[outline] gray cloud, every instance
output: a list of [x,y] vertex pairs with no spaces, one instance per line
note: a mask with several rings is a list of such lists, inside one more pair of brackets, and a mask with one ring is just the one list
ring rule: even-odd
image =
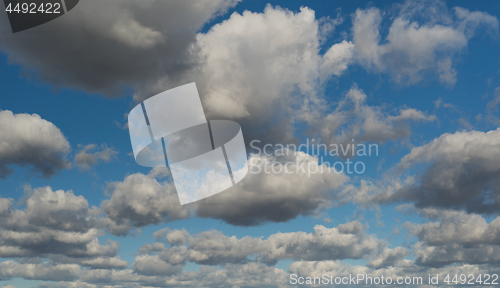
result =
[[455,263],[482,264],[497,265],[500,261],[499,253],[500,249],[500,219],[498,217],[489,223],[481,216],[476,214],[468,214],[462,211],[454,211],[429,208],[415,210],[419,215],[431,220],[422,224],[411,223],[407,222],[404,226],[408,229],[408,233],[417,237],[419,241],[414,248],[414,253],[417,258],[415,262],[419,265],[435,267],[440,267]]
[[[196,214],[201,217],[207,217],[221,219],[230,224],[248,226],[258,225],[269,221],[274,222],[284,222],[295,218],[300,215],[311,215],[330,207],[338,189],[342,185],[349,179],[346,175],[327,171],[325,164],[318,165],[318,158],[299,152],[295,155],[285,156],[274,156],[254,155],[249,158],[249,168],[251,172],[240,182],[232,188],[206,199],[200,200],[197,204]],[[270,164],[264,165],[267,163],[289,163],[287,169],[294,173],[265,173],[265,169],[270,169]],[[308,174],[308,166],[313,172],[318,168],[318,173]],[[259,168],[263,170],[259,173],[255,173]]]
[[410,122],[427,122],[434,121],[436,117],[416,109],[403,107],[399,108],[395,116],[391,115],[381,107],[375,106],[371,106],[366,103],[368,95],[355,84],[345,95],[339,102],[334,111],[322,117],[318,115],[311,117],[308,121],[310,127],[319,127],[317,132],[321,137],[324,143],[337,143],[352,144],[353,138],[356,143],[362,142],[381,143],[389,141],[394,141],[407,138],[411,135]]
[[21,278],[33,280],[65,281],[77,280],[81,272],[80,266],[73,264],[57,264],[57,265],[46,263],[48,264],[21,264],[10,260],[8,260],[0,263],[0,279],[5,280],[13,278]]
[[[183,265],[187,262],[192,262],[202,265],[242,264],[256,261],[271,265],[275,265],[278,261],[287,259],[298,260],[314,260],[359,259],[370,256],[375,250],[383,245],[382,241],[365,233],[365,229],[360,222],[354,221],[330,228],[320,225],[315,225],[313,233],[298,232],[286,233],[277,233],[270,235],[267,239],[248,237],[239,238],[226,236],[218,231],[207,231],[191,236],[186,231],[178,230],[160,230],[156,237],[163,235],[167,243],[174,246],[166,247],[158,243],[144,245],[141,249],[142,253],[147,253],[152,256],[136,258],[137,267],[149,267],[149,269],[140,269],[141,273],[147,275],[159,275],[167,270],[171,270],[172,265]],[[183,244],[178,246],[178,241],[171,235],[182,235],[187,241]],[[394,256],[392,252],[384,251],[384,255],[377,255],[377,259],[390,258],[389,254]],[[149,262],[163,261],[163,265],[144,265]],[[384,260],[388,267],[389,260]],[[401,249],[396,249],[399,254]]]
[[196,33],[206,22],[235,5],[237,1],[227,0],[190,2],[182,1],[167,1],[146,0],[139,3],[129,0],[117,0],[105,1],[92,0],[80,2],[69,14],[30,30],[15,34],[11,33],[5,13],[1,14],[0,41],[0,48],[8,54],[10,62],[22,64],[29,71],[35,70],[40,78],[57,86],[74,87],[90,92],[97,92],[109,95],[121,95],[124,88],[150,87],[160,76],[164,80],[172,81],[197,64],[197,60],[191,52],[190,46],[196,39]]
[[[447,133],[422,146],[412,148],[410,153],[403,157],[400,162],[386,175],[385,180],[375,183],[363,179],[358,187],[350,186],[343,191],[342,196],[344,201],[352,201],[367,206],[371,205],[404,202],[414,203],[416,207],[421,208],[432,207],[459,210],[464,210],[470,213],[487,214],[497,214],[499,210],[500,195],[498,179],[500,179],[500,141],[500,129],[485,132],[477,131],[464,131],[451,134]],[[415,176],[413,169],[418,172]],[[413,171],[409,176],[409,171]]]
[[[132,226],[138,227],[191,217],[195,214],[200,217],[220,219],[234,225],[250,226],[257,225],[267,222],[284,222],[295,218],[300,215],[312,215],[330,207],[338,188],[349,179],[345,174],[338,174],[332,171],[328,172],[326,168],[322,171],[317,158],[300,152],[295,156],[251,156],[249,160],[249,169],[256,172],[251,172],[237,185],[225,191],[206,199],[187,205],[181,206],[174,186],[167,169],[154,169],[147,175],[139,173],[127,176],[123,182],[110,183],[108,191],[111,195],[111,199],[103,201],[102,208],[108,216],[110,230],[115,234],[126,234]],[[295,173],[265,173],[265,161],[271,163],[275,161],[283,163],[292,162],[287,168]],[[319,172],[308,175],[308,165],[314,172],[317,167]],[[275,189],[276,185],[280,185],[281,189]],[[261,173],[255,173],[260,169]]]
[[105,144],[101,144],[99,147],[95,144],[90,144],[84,145],[78,144],[79,149],[77,153],[74,158],[74,162],[79,168],[83,170],[88,170],[92,168],[90,167],[96,165],[100,161],[107,163],[114,159],[116,159],[117,151],[110,147]]
[[500,193],[498,180],[500,179],[500,147],[499,143],[500,129],[486,132],[475,131],[465,132],[457,132],[453,134],[444,134],[423,146],[413,148],[410,153],[403,158],[398,166],[402,169],[407,169],[419,163],[426,163],[430,164],[414,184],[405,185],[396,191],[390,198],[394,200],[414,201],[417,207],[439,207],[457,209],[464,209],[469,212],[495,214],[499,211],[500,199]]
[[161,287],[234,287],[245,283],[245,287],[284,287],[276,283],[287,283],[287,273],[281,269],[270,267],[260,263],[239,264],[241,265],[232,264],[224,265],[222,271],[214,267],[202,266],[200,271],[190,272],[184,272],[177,275],[160,276],[142,275],[135,273],[131,270],[124,270],[120,271],[112,270],[95,270],[85,271],[77,282],[63,282],[56,284],[48,284],[40,286],[43,287],[67,287],[77,285],[83,287],[97,287],[101,285],[115,285],[124,286],[135,285]]
[[109,184],[108,190],[111,195],[111,199],[103,201],[102,207],[112,223],[108,223],[110,231],[115,234],[127,234],[129,229],[133,226],[139,227],[162,222],[188,218],[192,213],[189,205],[181,206],[175,188],[171,182],[170,178],[162,179],[165,181],[159,181],[155,176],[160,179],[166,176],[157,173],[163,173],[161,169],[154,169],[147,175],[140,173],[133,174],[126,177],[123,182],[114,182]]
[[[295,142],[294,127],[296,121],[303,121],[303,115],[324,105],[323,84],[333,76],[340,76],[353,60],[354,44],[345,40],[328,47],[323,55],[319,54],[323,41],[343,19],[339,16],[335,19],[316,19],[314,11],[303,6],[297,13],[276,7],[267,6],[262,14],[246,11],[242,14],[235,13],[206,32],[196,34],[209,20],[224,13],[239,1],[235,0],[201,1],[195,4],[190,2],[149,0],[139,3],[129,0],[96,1],[90,0],[79,4],[68,15],[27,31],[13,35],[9,32],[2,33],[0,48],[8,54],[10,62],[22,64],[25,70],[37,72],[32,75],[60,87],[72,87],[113,96],[123,95],[126,88],[132,88],[135,100],[142,100],[164,90],[196,81],[207,117],[214,119],[220,118],[236,120],[242,125],[248,139],[259,139],[270,142],[280,141]],[[10,27],[0,27],[3,31],[8,31]]]
[[100,210],[95,207],[89,207],[87,200],[81,196],[75,196],[72,191],[64,191],[60,190],[54,191],[49,187],[34,189],[25,201],[26,208],[22,210],[12,208],[14,202],[10,199],[0,198],[0,257],[8,258],[48,258],[61,263],[78,264],[89,267],[123,268],[127,266],[126,262],[117,257],[119,242],[109,241],[102,246],[97,237],[103,236]]
[[381,251],[374,257],[370,259],[367,264],[367,267],[379,269],[377,268],[383,268],[391,266],[397,266],[398,262],[403,260],[405,256],[409,254],[407,250],[403,247],[398,247],[391,249],[386,247]]
[[33,172],[47,178],[55,174],[57,170],[71,167],[71,163],[66,158],[70,150],[70,145],[60,130],[52,123],[43,119],[38,114],[14,114],[8,110],[0,111],[0,178],[4,178],[12,172],[10,166],[27,166],[32,167]]

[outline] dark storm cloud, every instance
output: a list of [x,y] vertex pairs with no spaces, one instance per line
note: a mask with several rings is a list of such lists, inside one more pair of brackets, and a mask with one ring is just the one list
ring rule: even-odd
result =
[[0,13],[0,49],[7,53],[10,62],[20,64],[35,76],[56,86],[74,87],[90,92],[99,92],[108,95],[120,95],[123,88],[131,87],[135,89],[153,84],[161,77],[166,81],[179,77],[183,72],[193,67],[195,59],[191,59],[190,45],[195,41],[196,32],[208,21],[236,4],[237,0],[199,1],[166,1],[146,0],[142,1],[120,0],[101,1],[95,0],[82,1],[69,13],[55,20],[26,31],[14,34],[10,30],[6,13]]

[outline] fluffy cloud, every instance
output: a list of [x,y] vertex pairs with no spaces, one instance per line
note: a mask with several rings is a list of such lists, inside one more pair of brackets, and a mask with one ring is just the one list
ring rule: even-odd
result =
[[39,174],[47,178],[55,174],[57,170],[71,167],[71,164],[66,157],[70,150],[70,145],[60,130],[52,123],[43,119],[38,114],[14,114],[8,110],[4,110],[0,112],[0,178],[4,178],[13,171],[9,166],[30,166],[35,174]]
[[105,144],[103,144],[99,147],[95,144],[89,144],[85,145],[78,145],[79,149],[77,153],[74,158],[74,162],[77,166],[83,170],[89,170],[92,166],[96,165],[98,161],[102,161],[107,163],[114,159],[118,153],[117,151],[109,147]]
[[382,268],[390,266],[397,266],[398,262],[403,260],[405,256],[409,254],[407,250],[403,247],[397,247],[392,249],[386,247],[374,257],[367,262],[367,267],[374,268]]
[[212,18],[223,13],[236,4],[236,0],[227,0],[188,2],[180,0],[176,1],[146,0],[139,3],[132,0],[115,0],[103,2],[98,0],[81,1],[71,12],[71,15],[60,18],[22,33],[12,34],[4,12],[1,16],[0,49],[6,52],[11,63],[19,63],[29,71],[36,70],[35,74],[43,80],[58,86],[74,87],[90,92],[99,92],[111,95],[122,94],[124,86],[136,89],[153,85],[160,77],[164,80],[174,81],[186,71],[196,65],[198,61],[189,48],[196,40],[196,32]]
[[76,286],[81,287],[99,287],[102,285],[115,285],[126,286],[138,283],[142,286],[167,287],[234,287],[244,283],[245,287],[286,287],[287,279],[288,274],[283,270],[257,263],[249,263],[240,265],[230,264],[223,266],[223,270],[212,267],[202,266],[199,271],[191,272],[185,272],[175,275],[161,276],[143,275],[135,273],[131,270],[124,270],[120,271],[112,270],[92,270],[84,272],[79,281],[73,282],[63,282],[56,284],[48,283],[40,287],[72,287]]
[[[256,261],[271,265],[275,265],[278,261],[287,259],[298,260],[313,260],[358,259],[370,256],[378,248],[384,245],[382,241],[365,233],[365,229],[360,222],[354,221],[329,228],[319,225],[315,225],[313,233],[297,232],[272,234],[266,239],[249,237],[247,236],[239,239],[234,236],[230,237],[224,235],[218,231],[208,231],[191,236],[184,230],[161,230],[156,236],[164,234],[164,238],[172,247],[165,247],[160,243],[148,244],[142,247],[141,251],[152,255],[136,258],[134,266],[150,268],[140,270],[143,275],[158,275],[172,269],[172,265],[183,265],[187,262],[192,262],[203,265],[241,264]],[[393,254],[403,254],[401,249],[395,249],[396,253],[384,251],[384,254],[377,255],[373,261],[380,262],[377,266],[382,266],[382,262],[387,266],[395,263],[395,261],[378,259],[398,258],[399,261],[404,255],[400,257]],[[172,239],[172,235],[182,235],[187,241],[182,245],[178,245],[178,241]],[[147,262],[163,261],[163,264],[146,266]],[[156,256],[157,251],[162,251]]]
[[75,87],[91,92],[99,92],[108,95],[122,95],[125,87],[132,87],[136,100],[142,100],[164,90],[195,81],[199,89],[204,108],[209,118],[234,119],[241,123],[248,137],[272,141],[294,141],[294,122],[306,111],[315,109],[323,104],[322,83],[334,76],[340,76],[352,61],[354,50],[354,43],[345,40],[326,48],[324,55],[320,54],[322,41],[342,19],[316,19],[314,11],[304,7],[297,13],[276,7],[267,6],[262,14],[246,11],[241,14],[235,13],[228,19],[210,28],[208,32],[195,34],[212,18],[223,13],[239,1],[233,0],[203,1],[195,4],[182,1],[169,1],[147,0],[139,4],[130,0],[113,0],[105,3],[90,1],[80,3],[71,12],[71,17],[61,17],[49,23],[15,35],[2,33],[0,49],[6,51],[12,63],[19,63],[29,70],[37,70],[34,75],[58,86]]
[[[330,207],[339,187],[349,179],[346,175],[337,173],[332,170],[328,171],[325,164],[318,165],[318,158],[306,154],[298,151],[297,155],[276,156],[252,155],[249,160],[249,167],[250,171],[243,180],[231,188],[213,196],[190,204],[181,206],[173,183],[166,169],[154,169],[147,175],[140,173],[129,175],[121,182],[110,183],[108,191],[111,195],[111,199],[103,201],[102,208],[108,216],[110,230],[115,234],[125,234],[133,226],[138,227],[181,219],[187,218],[195,214],[200,217],[220,219],[234,225],[250,226],[257,225],[267,222],[283,222],[295,218],[300,215],[311,215]],[[283,170],[279,173],[265,173],[274,162],[284,164],[289,163],[287,168],[291,173],[287,173]]]
[[400,199],[408,201],[414,201],[417,207],[438,207],[458,209],[464,209],[470,212],[491,214],[497,213],[500,206],[500,193],[498,180],[500,175],[500,129],[486,132],[474,131],[457,132],[453,134],[444,134],[423,146],[413,148],[410,153],[403,158],[398,166],[402,169],[407,169],[421,163],[429,164],[423,173],[413,185],[406,185],[396,191],[391,197],[395,200]]
[[73,264],[61,264],[55,265],[47,263],[41,264],[21,264],[10,260],[8,260],[0,263],[0,279],[5,280],[13,278],[21,278],[33,280],[65,281],[74,280],[78,278],[81,272],[80,266]]
[[456,74],[452,60],[454,56],[467,47],[469,41],[478,27],[483,26],[494,31],[498,32],[499,23],[497,18],[484,12],[472,12],[456,6],[451,13],[444,2],[426,1],[407,1],[397,7],[398,12],[391,24],[386,38],[382,41],[380,30],[383,18],[380,10],[374,7],[364,10],[358,9],[353,16],[353,28],[352,28],[356,59],[363,65],[369,69],[387,72],[391,74],[395,82],[402,84],[413,84],[421,80],[425,72],[434,71],[438,74],[441,82],[452,87],[456,81]]
[[[451,134],[447,133],[422,146],[412,148],[410,153],[403,157],[400,162],[389,174],[390,178],[378,183],[362,180],[359,187],[350,186],[342,192],[342,197],[364,205],[370,205],[378,203],[411,202],[418,208],[432,207],[459,210],[463,209],[470,213],[489,214],[497,214],[500,206],[500,193],[498,180],[500,175],[500,129],[485,132],[477,131],[464,131]],[[420,173],[416,175],[410,175],[400,181],[400,176],[416,171]]]
[[[198,202],[196,214],[201,217],[207,217],[221,219],[230,224],[248,226],[261,224],[268,221],[277,222],[283,222],[295,218],[300,215],[311,215],[330,207],[338,189],[342,185],[349,179],[346,175],[328,170],[326,164],[318,164],[318,158],[298,151],[296,155],[278,156],[252,155],[249,159],[249,172],[243,180],[233,187],[209,198],[204,199]],[[265,173],[270,171],[273,162],[283,166],[287,164],[287,170],[293,173],[287,173],[284,169],[279,173]],[[318,173],[308,173],[314,170]]]
[[409,234],[417,237],[419,241],[414,248],[414,253],[417,258],[416,263],[420,265],[436,267],[445,266],[454,263],[481,264],[490,264],[497,265],[500,261],[499,253],[500,249],[500,218],[496,218],[489,223],[481,216],[476,214],[470,214],[460,211],[441,210],[432,208],[417,209],[418,214],[431,220],[423,224],[405,223],[405,226],[408,230]]
[[109,184],[108,192],[112,195],[110,199],[103,201],[102,208],[108,216],[111,223],[108,224],[111,231],[115,234],[126,234],[132,225],[138,227],[159,223],[163,221],[169,221],[188,218],[191,214],[189,205],[181,206],[175,188],[172,183],[170,177],[161,181],[154,176],[161,178],[167,176],[159,174],[161,170],[157,168],[152,170],[147,176],[141,173],[132,174],[126,177],[123,182],[114,182]]
[[345,40],[329,47],[323,56],[319,55],[323,27],[328,26],[332,29],[341,19],[335,19],[321,24],[315,17],[315,12],[309,8],[303,7],[296,13],[277,7],[273,8],[269,4],[262,13],[254,13],[246,11],[241,14],[235,13],[228,19],[214,26],[206,33],[198,33],[196,46],[202,59],[199,66],[188,78],[196,80],[208,118],[220,117],[237,120],[242,125],[247,139],[259,139],[270,142],[283,141],[290,142],[294,140],[294,122],[298,120],[304,109],[315,109],[314,104],[322,99],[320,82],[328,79],[333,75],[339,76],[345,71],[353,56],[353,44]]
[[109,241],[104,245],[100,245],[98,237],[103,235],[99,209],[95,207],[90,208],[86,199],[81,196],[75,196],[72,191],[54,191],[49,187],[34,189],[25,202],[26,207],[22,210],[12,208],[14,202],[10,199],[0,198],[0,257],[9,258],[47,258],[61,263],[74,264],[97,268],[123,268],[127,266],[126,262],[117,257],[119,242]]
[[146,275],[170,275],[177,274],[183,270],[184,263],[178,263],[173,265],[163,260],[157,255],[141,255],[137,256],[133,264],[133,270],[139,274]]

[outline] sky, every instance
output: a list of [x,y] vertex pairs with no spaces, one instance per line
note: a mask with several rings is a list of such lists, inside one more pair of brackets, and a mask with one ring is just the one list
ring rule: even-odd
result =
[[[499,274],[500,252],[500,36],[499,32],[500,1],[238,1],[82,0],[72,11],[50,22],[13,34],[6,13],[0,13],[0,283],[5,287],[313,287],[326,285],[296,285],[292,279],[330,275],[337,277],[362,274],[374,277],[423,277],[423,287],[430,287],[429,274],[439,277],[438,286],[446,286],[446,275],[474,275],[471,285],[490,286],[476,281],[478,276]],[[128,112],[142,101],[161,92],[195,81],[206,118],[238,121],[246,144],[249,169],[254,171],[264,163],[289,164],[294,172],[248,173],[242,181],[217,195],[181,206],[169,168],[142,168],[134,159],[127,123]],[[279,146],[314,143],[335,147],[378,147],[373,155],[325,155],[303,149],[281,156]],[[320,167],[349,161],[362,164],[363,171],[324,172]],[[322,172],[298,169],[299,162]],[[267,144],[269,154],[256,153]]]

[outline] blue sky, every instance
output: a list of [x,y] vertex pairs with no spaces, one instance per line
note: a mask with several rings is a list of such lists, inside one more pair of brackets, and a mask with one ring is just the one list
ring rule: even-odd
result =
[[[12,34],[5,14],[0,15],[0,114],[0,198],[0,227],[0,279],[1,285],[54,287],[139,286],[200,287],[287,287],[290,272],[305,276],[339,275],[354,272],[406,276],[434,273],[498,273],[497,219],[500,198],[498,137],[500,92],[499,16],[500,6],[496,1],[411,2],[363,1],[200,1],[199,7],[192,3],[152,1],[140,5],[131,1],[82,1],[70,13],[51,22],[21,33]],[[206,200],[183,207],[176,203],[171,178],[153,175],[150,168],[138,166],[133,157],[125,116],[138,103],[156,93],[195,81],[208,119],[230,119],[242,124],[245,140],[259,139],[264,143],[302,143],[307,137],[325,143],[378,143],[380,155],[360,158],[367,165],[363,175],[317,175],[313,176],[251,175],[237,187]],[[106,254],[92,253],[90,236],[95,237]],[[302,155],[304,161],[318,161],[311,155]],[[162,243],[156,250],[143,245]],[[254,225],[241,224],[242,219],[254,221]],[[63,234],[76,239],[64,243]],[[84,155],[89,163],[78,159],[77,154]],[[478,237],[468,235],[473,226]],[[223,270],[223,278],[211,269]]]

